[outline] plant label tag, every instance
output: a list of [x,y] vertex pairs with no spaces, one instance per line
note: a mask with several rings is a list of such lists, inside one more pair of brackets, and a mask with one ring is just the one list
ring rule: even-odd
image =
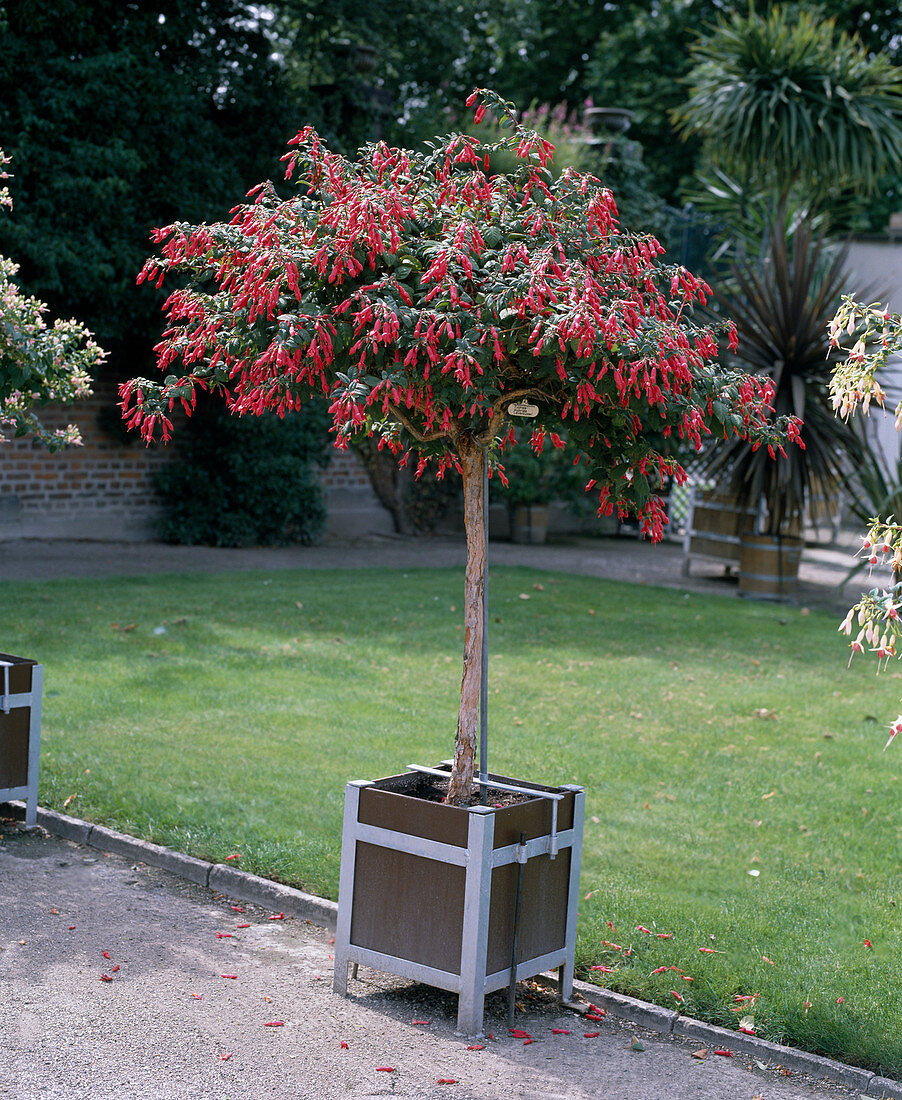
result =
[[533,418],[537,416],[539,412],[538,406],[529,403],[525,401],[510,404],[507,409],[508,414],[513,416],[520,417]]

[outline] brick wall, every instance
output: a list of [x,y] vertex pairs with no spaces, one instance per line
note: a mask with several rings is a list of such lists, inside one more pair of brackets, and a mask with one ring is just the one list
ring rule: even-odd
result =
[[103,408],[115,405],[116,396],[113,384],[97,383],[93,397],[66,408],[50,406],[38,412],[44,424],[51,428],[77,424],[85,445],[51,455],[28,438],[14,439],[0,444],[0,537],[50,537],[140,539],[149,536],[160,504],[152,485],[153,471],[171,458],[170,448],[147,447],[138,439],[127,445],[119,437],[101,428],[97,418]]
[[[152,484],[153,472],[174,456],[178,442],[148,448],[136,437],[132,443],[123,443],[121,435],[105,430],[97,420],[102,408],[108,413],[117,400],[114,385],[100,382],[91,398],[67,408],[47,407],[39,413],[46,427],[54,428],[76,423],[85,445],[52,455],[26,437],[0,444],[0,538],[84,538],[130,540],[153,538],[160,502]],[[352,451],[333,451],[331,462],[321,476],[326,495],[330,533],[351,534],[393,530],[389,516],[376,500],[365,471]]]

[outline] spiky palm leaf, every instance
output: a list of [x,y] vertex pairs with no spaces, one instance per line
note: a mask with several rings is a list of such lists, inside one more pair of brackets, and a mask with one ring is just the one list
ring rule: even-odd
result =
[[736,12],[718,24],[713,33],[695,48],[697,63],[687,79],[691,98],[673,115],[679,131],[703,136],[714,164],[761,188],[769,187],[784,198],[800,182],[811,197],[826,195],[851,184],[858,191],[873,191],[882,172],[902,167],[902,71],[882,55],[869,55],[857,40],[836,31],[834,20],[775,6],[766,14]]
[[777,415],[791,414],[802,418],[805,449],[790,447],[786,457],[772,460],[766,449],[752,451],[751,446],[739,443],[721,449],[711,472],[728,481],[743,503],[755,505],[763,499],[767,506],[767,529],[770,534],[799,533],[806,496],[814,485],[838,485],[851,467],[860,461],[863,451],[861,442],[851,427],[834,415],[827,389],[835,355],[827,353],[826,329],[842,292],[849,289],[843,254],[828,255],[824,237],[815,235],[808,223],[799,226],[790,241],[781,232],[772,235],[765,263],[750,262],[733,266],[733,291],[718,295],[719,306],[736,322],[739,340],[736,365],[749,372],[770,377],[775,387],[774,404]]

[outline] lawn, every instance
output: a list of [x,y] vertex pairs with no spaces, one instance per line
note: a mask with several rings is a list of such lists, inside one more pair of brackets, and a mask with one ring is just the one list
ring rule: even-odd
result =
[[[897,670],[875,678],[873,664],[860,658],[850,671],[835,619],[822,613],[522,569],[490,571],[490,762],[493,770],[540,782],[580,782],[588,791],[578,958],[585,975],[613,988],[734,1028],[747,1015],[759,1035],[902,1076],[902,998],[900,746],[881,752],[902,688]],[[41,803],[201,856],[220,860],[238,850],[244,868],[336,898],[344,784],[450,756],[459,688],[463,581],[459,570],[360,570],[0,584],[4,650],[41,659],[45,666]]]

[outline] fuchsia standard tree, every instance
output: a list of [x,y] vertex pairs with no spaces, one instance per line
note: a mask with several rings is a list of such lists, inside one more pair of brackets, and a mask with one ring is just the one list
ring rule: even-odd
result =
[[[286,172],[296,190],[284,200],[271,182],[257,186],[226,224],[175,225],[156,231],[162,254],[148,260],[138,281],[177,277],[165,307],[170,324],[157,348],[163,382],[135,379],[121,387],[123,413],[146,439],[171,436],[171,413],[179,403],[190,415],[197,388],[221,391],[235,415],[294,411],[313,394],[328,395],[339,448],[358,430],[376,435],[402,462],[436,460],[440,473],[454,465],[462,474],[467,541],[464,665],[454,761],[447,802],[468,803],[475,769],[486,566],[483,483],[487,462],[503,477],[503,450],[515,443],[509,406],[524,401],[536,409],[529,446],[562,445],[561,430],[579,447],[589,489],[598,491],[599,513],[637,514],[648,537],[660,540],[666,519],[659,495],[667,479],[685,480],[685,471],[671,455],[673,438],[700,447],[707,437],[739,435],[773,451],[799,435],[797,421],[773,422],[769,383],[720,368],[716,331],[692,318],[710,289],[683,268],[665,265],[659,242],[620,230],[613,195],[595,178],[569,170],[551,181],[552,145],[517,122],[514,108],[489,90],[472,94],[477,123],[491,109],[507,135],[490,144],[457,133],[417,153],[372,143],[353,162],[328,150],[309,126],[293,139]],[[501,148],[514,152],[518,169],[510,175],[489,174],[490,154]]]

